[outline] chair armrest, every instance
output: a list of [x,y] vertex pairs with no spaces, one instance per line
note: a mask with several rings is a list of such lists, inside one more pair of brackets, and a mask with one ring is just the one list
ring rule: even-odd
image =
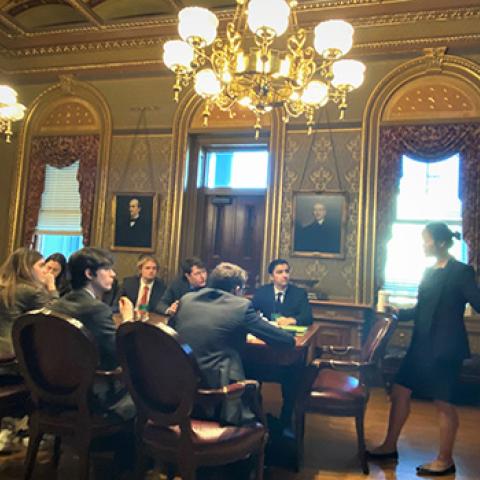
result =
[[329,359],[316,359],[310,364],[317,369],[328,368],[335,370],[357,372],[363,371],[370,368],[374,366],[374,363],[370,362],[350,361],[339,360]]
[[245,386],[242,382],[238,382],[221,388],[215,389],[197,389],[197,398],[200,402],[217,403],[227,399],[231,400],[232,399],[241,398],[245,391]]
[[116,369],[112,370],[96,370],[95,375],[97,378],[104,379],[120,379],[122,374],[122,370],[121,367],[117,367]]
[[266,420],[263,412],[261,399],[260,396],[260,386],[258,382],[253,380],[243,380],[218,389],[197,389],[197,395],[196,402],[200,404],[217,406],[221,401],[228,400],[239,399],[245,397],[246,402],[250,407],[252,411],[260,421],[262,424],[266,425]]
[[359,354],[360,350],[351,345],[345,346],[326,345],[319,348],[322,354],[329,354],[337,356],[345,356],[353,354]]

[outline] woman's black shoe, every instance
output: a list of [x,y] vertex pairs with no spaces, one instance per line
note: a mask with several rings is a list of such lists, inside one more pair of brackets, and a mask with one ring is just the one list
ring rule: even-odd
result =
[[456,469],[454,464],[453,464],[451,465],[445,469],[441,470],[433,470],[427,467],[423,466],[418,466],[417,469],[417,475],[421,476],[425,475],[426,476],[444,476],[456,473]]

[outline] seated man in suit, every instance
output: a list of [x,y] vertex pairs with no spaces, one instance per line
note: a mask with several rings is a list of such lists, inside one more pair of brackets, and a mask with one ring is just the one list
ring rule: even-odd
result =
[[[250,301],[242,296],[248,274],[239,266],[225,262],[219,264],[210,275],[209,287],[183,296],[176,316],[171,321],[172,325],[178,332],[183,341],[190,345],[197,359],[205,385],[210,388],[217,388],[246,379],[240,355],[240,351],[245,343],[247,333],[251,333],[268,343],[292,347],[295,343],[292,335],[272,325],[260,317],[255,311]],[[252,412],[237,402],[223,406],[219,419],[225,422],[238,425],[254,419]]]
[[[113,269],[113,260],[109,252],[98,248],[84,247],[70,256],[68,263],[71,275],[72,290],[53,304],[52,310],[68,315],[82,322],[94,337],[99,351],[100,361],[98,368],[102,370],[114,370],[119,364],[116,355],[116,347],[115,338],[116,330],[112,317],[112,309],[101,301],[102,295],[111,288],[116,274]],[[101,411],[113,412],[125,419],[131,418],[136,414],[133,402],[120,382],[115,381],[107,384],[99,383],[94,386],[95,406]],[[123,296],[120,300],[120,312],[123,321],[133,320],[134,314],[133,303],[127,298]]]
[[[312,324],[312,313],[306,290],[289,283],[290,269],[288,262],[283,259],[275,259],[269,265],[268,270],[272,283],[262,286],[255,291],[252,301],[254,308],[269,320],[275,321],[280,325],[295,325],[306,326]],[[295,395],[298,387],[297,383],[298,379],[295,375],[295,368],[286,366],[277,368],[276,374],[282,386],[283,404],[280,419],[282,427],[290,428],[295,404]]]
[[118,311],[118,300],[125,295],[134,305],[136,311],[139,311],[141,306],[146,306],[147,312],[155,310],[156,305],[159,303],[165,290],[165,285],[163,281],[156,276],[159,269],[159,264],[154,256],[142,254],[139,258],[137,263],[138,275],[125,278],[117,294],[117,298],[114,304],[114,311]]
[[208,274],[204,263],[198,258],[192,257],[186,259],[181,262],[181,266],[182,274],[174,280],[164,293],[160,301],[155,308],[155,312],[168,315],[174,315],[177,311],[180,299],[187,293],[198,290],[206,286]]
[[269,265],[268,270],[272,283],[262,286],[256,290],[252,301],[255,309],[259,311],[268,319],[272,321],[275,320],[280,325],[310,325],[312,322],[312,313],[306,290],[289,283],[290,273],[290,267],[287,261],[283,259],[275,259]]

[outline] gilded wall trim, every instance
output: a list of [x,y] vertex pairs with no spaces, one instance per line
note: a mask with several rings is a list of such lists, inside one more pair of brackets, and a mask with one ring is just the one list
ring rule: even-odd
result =
[[[427,49],[425,55],[404,63],[393,70],[373,89],[367,102],[363,118],[364,129],[362,133],[362,155],[365,160],[362,164],[360,190],[360,209],[359,227],[362,232],[362,243],[359,247],[357,259],[357,270],[359,277],[357,281],[361,287],[356,298],[356,302],[367,303],[373,302],[375,296],[374,287],[375,242],[377,199],[377,188],[379,133],[383,115],[389,103],[399,89],[420,78],[430,75],[452,77],[463,80],[480,98],[480,65],[462,57],[450,55],[441,55],[439,50]],[[403,123],[409,123],[407,119]]]
[[92,231],[91,240],[93,245],[101,245],[103,238],[103,224],[105,217],[105,212],[107,177],[103,172],[108,171],[110,151],[112,124],[110,109],[105,99],[94,87],[87,83],[77,81],[72,78],[67,79],[63,78],[57,83],[49,87],[36,97],[29,108],[19,136],[18,158],[14,172],[15,184],[12,190],[12,195],[10,204],[8,254],[21,245],[23,220],[23,208],[27,191],[30,146],[32,137],[36,135],[42,135],[42,121],[52,109],[52,105],[58,105],[62,100],[66,102],[78,100],[86,103],[95,110],[99,120],[100,150],[98,164],[100,175],[98,175],[95,197],[95,209],[92,221]]
[[[108,51],[126,49],[137,49],[160,46],[166,41],[173,38],[171,27],[175,25],[177,20],[173,16],[166,19],[142,22],[126,22],[108,27],[113,32],[128,30],[151,26],[160,27],[168,26],[170,31],[161,31],[156,35],[148,35],[144,34],[136,38],[120,39],[113,38],[97,41],[85,41],[65,44],[59,43],[52,43],[51,45],[29,46],[18,48],[0,47],[0,54],[9,58],[16,58],[58,55]],[[368,16],[349,19],[354,27],[371,27],[414,24],[420,22],[431,22],[460,21],[472,19],[480,19],[480,7],[466,7],[465,8],[428,10],[416,12],[406,12]],[[429,39],[428,37],[417,39],[407,39],[357,44],[353,49],[377,49],[384,44],[390,48],[396,48],[407,45],[423,46]],[[25,38],[29,38],[52,33],[69,34],[80,31],[85,33],[99,30],[93,27],[84,27],[26,34]],[[437,37],[439,42],[466,41],[474,41],[479,39],[479,34],[455,35]],[[317,7],[307,3],[298,6],[299,11],[308,11],[310,17]],[[301,23],[307,30],[317,23],[319,19],[315,18]],[[231,14],[227,10],[217,14],[220,20],[230,20]],[[330,2],[334,7],[336,3],[352,5],[353,2]],[[329,6],[327,2],[323,3],[318,8],[323,10]],[[381,2],[358,2],[357,5],[366,4],[377,4]],[[106,28],[101,28],[103,33]]]
[[[177,272],[181,253],[182,223],[187,172],[189,159],[189,142],[190,126],[196,111],[202,104],[203,100],[191,91],[184,95],[177,108],[173,123],[172,142],[172,176],[170,180],[171,192],[169,196],[168,215],[166,223],[171,229],[169,246],[168,271],[171,278]],[[280,226],[282,199],[282,194],[285,136],[285,124],[282,120],[281,112],[275,110],[272,114],[272,124],[269,141],[269,148],[271,160],[270,182],[266,197],[265,214],[265,232],[262,256],[264,260],[260,270],[260,275],[266,279],[265,263],[268,259],[274,258],[278,255],[280,242]]]

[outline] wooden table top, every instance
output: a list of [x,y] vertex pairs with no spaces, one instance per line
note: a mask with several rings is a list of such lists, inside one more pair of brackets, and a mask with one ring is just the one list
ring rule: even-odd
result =
[[[301,334],[297,333],[295,337],[296,349],[302,349],[306,348],[310,346],[314,340],[317,333],[321,325],[315,322],[306,329],[305,333]],[[253,345],[266,346],[265,342],[257,338],[252,335],[248,335],[247,342],[249,345]]]

